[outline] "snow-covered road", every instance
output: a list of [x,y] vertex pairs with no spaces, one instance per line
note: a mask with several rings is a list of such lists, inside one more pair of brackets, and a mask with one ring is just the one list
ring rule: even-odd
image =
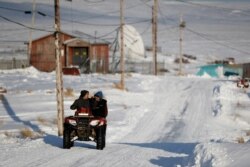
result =
[[[2,84],[9,90],[0,103],[1,134],[0,149],[0,166],[49,166],[53,167],[62,166],[100,166],[104,167],[117,166],[171,166],[229,166],[232,161],[234,165],[247,164],[247,158],[243,156],[237,156],[240,161],[230,155],[243,153],[249,155],[250,149],[246,149],[234,144],[237,137],[241,135],[247,139],[243,132],[249,128],[249,123],[242,121],[241,114],[248,117],[250,116],[241,106],[242,112],[237,113],[237,119],[233,120],[234,109],[229,110],[234,103],[223,98],[233,92],[242,105],[249,104],[247,95],[234,89],[233,82],[208,79],[167,76],[157,77],[134,74],[126,78],[127,91],[116,90],[112,85],[120,79],[118,75],[96,75],[76,77],[64,77],[65,87],[72,87],[75,92],[75,97],[65,97],[65,115],[73,114],[67,109],[82,88],[87,89],[93,92],[102,88],[108,100],[109,108],[107,139],[107,147],[102,151],[95,150],[95,144],[90,142],[76,142],[75,147],[68,150],[62,149],[62,138],[57,136],[57,130],[54,122],[56,108],[54,86],[54,74],[41,73],[28,69],[35,75],[26,75],[24,71],[18,74],[5,72],[0,76]],[[24,127],[43,131],[44,135],[36,139],[26,139],[15,137],[10,133],[14,134]],[[11,80],[16,80],[20,86],[9,84]],[[229,153],[227,149],[232,151],[234,147],[237,152]],[[233,143],[231,145],[225,144],[224,141]],[[47,119],[47,121],[41,121],[41,117]],[[41,82],[41,86],[37,86]]]

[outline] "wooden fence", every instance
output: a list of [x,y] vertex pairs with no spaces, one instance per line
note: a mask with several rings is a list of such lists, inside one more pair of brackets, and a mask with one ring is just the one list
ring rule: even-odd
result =
[[17,59],[13,58],[12,60],[0,60],[0,69],[4,70],[7,69],[11,69],[24,68],[30,66],[27,64],[29,64],[27,59]]

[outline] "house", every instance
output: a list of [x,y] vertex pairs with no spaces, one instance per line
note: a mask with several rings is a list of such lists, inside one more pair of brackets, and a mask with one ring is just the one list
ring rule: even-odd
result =
[[[75,36],[62,32],[60,33],[61,43],[61,58],[62,68],[76,67],[79,68],[82,73],[94,72],[107,73],[109,70],[109,43],[104,41],[98,40],[93,40],[93,37],[86,35],[84,39],[75,37]],[[32,45],[30,59],[30,64],[36,68],[41,71],[48,72],[54,71],[56,67],[55,61],[55,39],[54,34],[49,34],[40,38],[39,38],[32,41]]]

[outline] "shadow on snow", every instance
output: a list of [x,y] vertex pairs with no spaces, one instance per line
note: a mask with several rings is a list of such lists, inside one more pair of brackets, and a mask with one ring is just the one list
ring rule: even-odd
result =
[[[2,98],[2,102],[5,109],[8,114],[11,118],[13,120],[16,122],[21,123],[30,128],[34,131],[39,132],[41,132],[41,130],[38,125],[31,123],[31,121],[22,120],[21,118],[17,116],[15,112],[9,103],[6,97],[3,94]],[[60,137],[52,135],[46,133],[44,137],[44,142],[51,145],[56,147],[60,147],[61,143],[62,143],[62,139]]]
[[[43,139],[44,139],[44,141],[45,143],[55,147],[62,148],[63,141],[62,137],[57,136],[49,134],[46,134]],[[75,141],[74,144],[75,147],[82,147],[92,149],[96,149],[95,145],[93,145],[82,142]]]
[[195,146],[199,143],[121,143],[123,144],[141,147],[146,148],[150,148],[163,150],[167,152],[178,154],[182,154],[181,155],[165,157],[161,156],[156,157],[158,158],[152,159],[150,161],[152,164],[164,167],[173,167],[178,165],[185,166],[193,166],[194,164],[194,152]]
[[[26,126],[30,128],[34,131],[36,132],[40,132],[42,131],[39,127],[38,125],[32,123],[31,121],[23,120],[18,116],[17,116],[15,112],[9,103],[9,102],[5,96],[3,94],[1,97],[1,100],[6,111],[12,120],[16,122],[21,123]],[[45,143],[55,147],[62,148],[62,145],[63,141],[61,137],[54,135],[46,133],[45,134],[43,138]],[[81,147],[92,148],[93,148],[94,150],[95,146],[89,144],[77,142],[75,142],[75,146]]]
[[29,121],[26,121],[21,119],[17,116],[15,112],[10,105],[6,97],[3,94],[2,98],[2,102],[5,109],[9,116],[16,122],[21,123],[28,127],[29,127],[34,131],[41,131],[41,130],[38,126],[34,124]]

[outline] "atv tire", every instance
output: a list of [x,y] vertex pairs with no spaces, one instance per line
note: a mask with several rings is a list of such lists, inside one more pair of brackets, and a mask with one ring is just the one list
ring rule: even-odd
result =
[[105,146],[105,138],[104,131],[105,133],[104,128],[102,125],[101,128],[100,126],[97,130],[96,128],[97,135],[96,138],[97,136],[96,141],[97,145],[96,143],[96,149],[100,150],[104,150],[103,149]]
[[73,147],[74,145],[74,141],[70,142],[70,147]]
[[71,149],[69,148],[73,146],[73,144],[71,144],[75,142],[71,142],[70,135],[71,131],[69,129],[65,128],[63,134],[63,148],[66,149]]

